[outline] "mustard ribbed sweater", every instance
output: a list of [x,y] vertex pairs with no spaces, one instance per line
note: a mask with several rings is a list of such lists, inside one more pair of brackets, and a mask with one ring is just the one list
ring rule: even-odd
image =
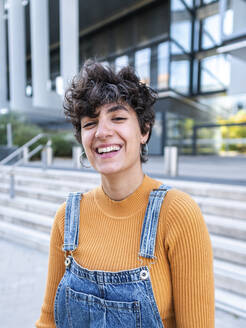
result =
[[[213,254],[209,234],[201,212],[195,201],[187,194],[176,189],[172,189],[166,194],[160,214],[157,235],[155,253],[158,261],[151,266],[150,272],[153,290],[157,305],[165,328],[214,328],[214,293]],[[135,192],[122,201],[114,201],[109,198],[100,187],[84,194],[81,203],[79,241],[79,247],[72,253],[77,262],[84,267],[93,270],[116,271],[135,268],[141,265],[137,259],[139,250],[142,223],[151,190],[159,187],[161,183],[145,175],[142,183]],[[62,250],[64,229],[65,203],[57,210],[51,234],[48,274],[45,296],[40,317],[36,324],[36,328],[51,328],[55,327],[53,312],[56,289],[65,271],[64,260],[64,254]],[[143,265],[147,265],[153,260],[145,259]]]

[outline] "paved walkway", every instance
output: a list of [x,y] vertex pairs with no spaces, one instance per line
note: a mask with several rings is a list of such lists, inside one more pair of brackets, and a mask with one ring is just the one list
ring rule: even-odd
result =
[[[245,185],[246,187],[246,156],[242,155],[234,157],[211,156],[207,156],[180,156],[178,162],[178,174],[177,178],[182,180],[197,181],[204,181],[208,182],[232,184]],[[165,178],[164,171],[164,160],[163,156],[152,156],[143,166],[144,171],[153,177],[160,178]],[[53,164],[53,168],[58,168],[72,169],[72,159],[63,158],[55,158]],[[36,166],[42,164],[39,162],[31,162],[31,165]],[[91,168],[87,169],[81,168],[78,170],[89,171],[95,171]]]
[[[1,258],[0,283],[0,326],[6,328],[34,328],[35,321],[39,318],[40,310],[44,294],[47,269],[48,255],[44,253],[4,240],[0,240]],[[246,328],[246,319],[240,319],[225,313],[222,311],[216,310],[216,328]]]

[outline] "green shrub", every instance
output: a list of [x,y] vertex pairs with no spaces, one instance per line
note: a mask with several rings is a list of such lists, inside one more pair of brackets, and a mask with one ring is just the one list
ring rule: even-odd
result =
[[51,136],[52,145],[53,151],[53,155],[56,157],[71,157],[72,155],[72,148],[74,144],[74,142],[70,139],[72,138],[68,138],[70,134],[66,132],[60,132]]
[[[77,144],[73,136],[72,132],[64,131],[57,132],[46,130],[34,124],[32,124],[27,121],[21,116],[15,113],[10,114],[1,116],[0,129],[0,137],[1,135],[0,143],[6,146],[7,142],[6,130],[7,128],[7,123],[11,123],[12,127],[13,139],[13,144],[19,147],[23,145],[37,135],[41,133],[45,133],[48,135],[42,138],[30,147],[30,150],[32,150],[41,144],[45,145],[50,137],[52,143],[53,153],[55,157],[72,157],[72,147]],[[31,158],[33,159],[40,158],[41,151],[39,153]]]

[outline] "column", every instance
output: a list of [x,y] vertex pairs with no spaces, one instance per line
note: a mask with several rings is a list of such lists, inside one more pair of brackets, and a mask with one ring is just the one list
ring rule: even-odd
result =
[[78,57],[79,35],[79,15],[78,0],[60,0],[60,39],[61,45],[60,49],[61,59],[61,73],[63,80],[63,86],[65,90],[68,83],[71,79],[78,71]]
[[61,107],[61,100],[59,96],[55,92],[49,91],[47,85],[50,78],[49,65],[49,33],[48,10],[48,0],[31,0],[30,4],[31,14],[31,40],[32,62],[32,70],[33,92],[33,104],[34,106],[50,108],[57,108],[57,109]]
[[9,22],[9,29],[8,33],[9,37],[9,60],[10,82],[10,106],[15,110],[22,110],[26,105],[25,86],[26,88],[26,76],[25,53],[25,43],[24,10],[21,0],[9,0],[9,10],[8,14]]

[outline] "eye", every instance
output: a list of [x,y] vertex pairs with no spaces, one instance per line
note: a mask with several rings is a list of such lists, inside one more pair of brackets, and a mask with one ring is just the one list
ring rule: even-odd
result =
[[114,117],[113,120],[116,121],[122,121],[128,119],[124,117]]
[[97,123],[93,121],[91,122],[87,122],[84,124],[83,124],[82,128],[86,128],[91,127]]

